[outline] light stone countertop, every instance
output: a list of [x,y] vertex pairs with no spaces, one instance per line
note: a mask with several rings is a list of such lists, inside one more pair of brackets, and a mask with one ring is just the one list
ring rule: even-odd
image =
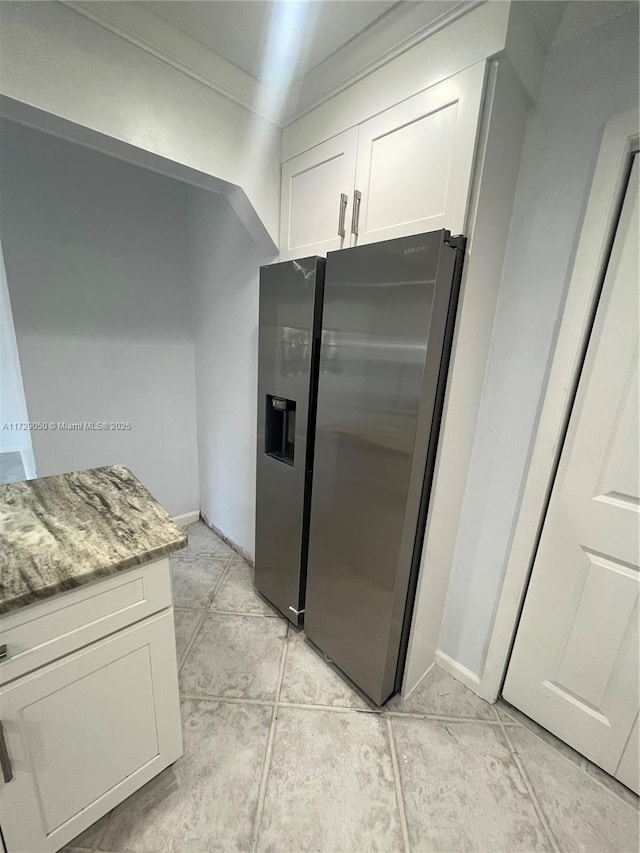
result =
[[0,613],[7,612],[168,554],[187,546],[187,536],[133,474],[125,466],[114,465],[4,485],[0,485]]

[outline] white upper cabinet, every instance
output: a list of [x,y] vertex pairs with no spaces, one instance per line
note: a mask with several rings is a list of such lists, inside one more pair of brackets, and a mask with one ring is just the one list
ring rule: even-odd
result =
[[280,252],[282,260],[313,254],[324,255],[328,251],[443,228],[459,233],[464,231],[481,107],[486,63],[481,62],[380,113],[369,120],[316,146],[284,163],[282,170],[281,238]]
[[361,193],[360,208],[352,244],[364,244],[444,228],[456,234],[464,231],[484,80],[484,63],[480,63],[402,102],[359,126],[355,191]]
[[358,129],[353,128],[318,145],[283,164],[282,175],[280,256],[283,260],[314,255],[324,255],[329,251],[339,249],[349,245],[351,206],[355,172],[356,152]]

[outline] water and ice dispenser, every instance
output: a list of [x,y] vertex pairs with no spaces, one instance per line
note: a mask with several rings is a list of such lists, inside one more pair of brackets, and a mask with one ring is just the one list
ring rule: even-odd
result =
[[295,444],[296,402],[285,398],[266,395],[265,430],[265,454],[291,466],[294,464]]

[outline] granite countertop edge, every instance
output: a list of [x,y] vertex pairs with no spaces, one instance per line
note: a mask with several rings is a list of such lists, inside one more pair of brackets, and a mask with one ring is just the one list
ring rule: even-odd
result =
[[37,589],[28,591],[22,595],[13,598],[0,600],[0,618],[20,609],[33,605],[37,605],[48,599],[63,593],[72,591],[96,581],[105,579],[128,569],[148,563],[186,547],[188,540],[186,533],[180,540],[150,550],[142,554],[130,557],[112,564],[97,567],[92,570]]

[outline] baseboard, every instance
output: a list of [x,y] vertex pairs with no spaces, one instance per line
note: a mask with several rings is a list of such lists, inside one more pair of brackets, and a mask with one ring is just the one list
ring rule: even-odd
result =
[[400,690],[400,695],[402,699],[406,699],[417,690],[420,685],[430,672],[435,664],[433,661],[432,663],[409,691],[405,693],[404,688]]
[[184,514],[173,517],[173,521],[181,527],[185,527],[199,520],[200,518],[200,514],[199,510],[195,510]]
[[22,450],[21,446],[7,446],[0,449],[0,453],[20,453],[22,458]]
[[254,559],[251,554],[231,539],[222,531],[208,520],[206,516],[202,513],[202,519],[207,526],[218,536],[235,551],[247,562],[252,566],[254,565]]
[[476,693],[478,693],[480,680],[479,676],[474,673],[439,649],[435,653],[435,661],[438,666]]

